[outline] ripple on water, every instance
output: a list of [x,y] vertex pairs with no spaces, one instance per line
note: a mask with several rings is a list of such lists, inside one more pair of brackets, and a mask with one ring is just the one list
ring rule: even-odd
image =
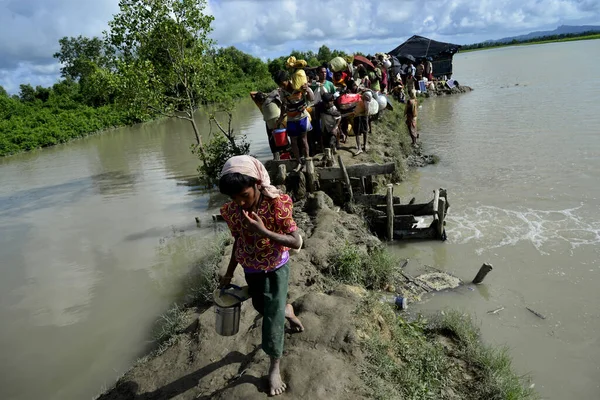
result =
[[453,210],[452,214],[448,215],[448,236],[450,241],[457,244],[474,243],[480,243],[481,247],[476,249],[477,254],[481,254],[486,250],[515,245],[520,242],[529,242],[542,254],[547,254],[551,251],[556,251],[556,245],[568,243],[571,252],[579,246],[588,245],[594,245],[600,243],[600,221],[590,221],[580,215],[579,211],[583,206],[559,210],[537,210],[533,209],[509,210],[493,206],[481,206],[477,207],[468,207],[462,210]]

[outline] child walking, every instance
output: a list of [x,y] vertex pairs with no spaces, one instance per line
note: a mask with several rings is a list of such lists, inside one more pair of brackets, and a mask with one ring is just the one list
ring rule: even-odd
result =
[[301,332],[305,329],[294,313],[293,307],[287,301],[289,266],[289,249],[300,249],[302,241],[292,216],[293,204],[291,198],[270,184],[269,175],[261,162],[251,156],[236,156],[229,159],[222,169],[219,187],[221,193],[228,195],[233,200],[222,206],[221,213],[234,238],[234,246],[226,274],[221,280],[221,285],[226,285],[230,283],[238,263],[242,265],[254,308],[263,316],[262,331],[262,348],[270,358],[269,382],[271,396],[282,394],[286,389],[286,384],[282,381],[280,373],[280,362],[283,352],[285,320],[289,321],[292,331]]

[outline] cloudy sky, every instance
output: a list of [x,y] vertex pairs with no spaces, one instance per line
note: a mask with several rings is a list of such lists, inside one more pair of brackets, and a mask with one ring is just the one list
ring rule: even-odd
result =
[[[215,16],[213,37],[223,46],[233,45],[247,52],[265,59],[283,55],[293,49],[317,49],[322,44],[348,51],[356,50],[366,52],[390,51],[414,33],[455,43],[464,44],[526,33],[536,30],[551,30],[562,24],[580,25],[589,24],[600,25],[600,0],[363,0],[209,0],[207,11]],[[118,0],[0,0],[0,85],[12,93],[17,92],[20,83],[51,85],[58,79],[59,66],[52,57],[58,46],[58,40],[64,36],[88,36],[101,35],[112,15],[118,12]]]

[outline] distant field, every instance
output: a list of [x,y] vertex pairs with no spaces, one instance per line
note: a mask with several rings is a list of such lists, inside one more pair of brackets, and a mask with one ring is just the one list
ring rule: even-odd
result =
[[543,40],[531,42],[517,43],[508,43],[496,46],[492,46],[473,49],[463,50],[459,51],[462,53],[484,50],[495,48],[513,46],[519,46],[530,45],[551,43],[560,42],[565,42],[585,40],[591,40],[600,39],[600,33],[583,36],[563,38],[557,39]]

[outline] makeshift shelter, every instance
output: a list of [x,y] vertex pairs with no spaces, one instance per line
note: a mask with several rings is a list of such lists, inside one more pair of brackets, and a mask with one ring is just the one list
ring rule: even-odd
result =
[[452,74],[452,59],[454,54],[460,49],[460,45],[436,41],[422,36],[414,35],[405,42],[388,53],[389,54],[398,58],[403,64],[412,58],[416,59],[417,61],[428,57],[432,58],[434,76],[438,77]]

